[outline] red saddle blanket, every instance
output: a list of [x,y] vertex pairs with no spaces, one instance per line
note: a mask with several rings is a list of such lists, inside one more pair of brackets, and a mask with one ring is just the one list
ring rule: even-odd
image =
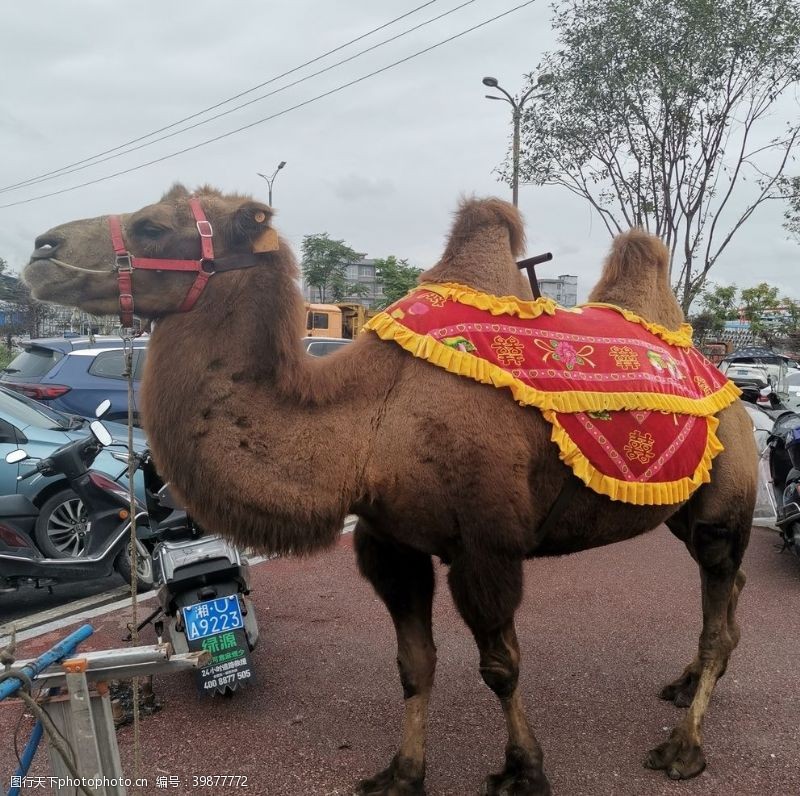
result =
[[560,457],[587,486],[609,497],[638,505],[671,504],[685,501],[696,488],[709,481],[712,459],[723,449],[715,433],[719,421],[713,416],[738,398],[739,390],[691,345],[691,327],[685,324],[676,332],[654,324],[622,308],[601,304],[588,304],[566,309],[546,297],[533,301],[488,295],[459,284],[424,284],[370,320],[366,327],[420,358],[456,374],[509,391],[520,404],[537,407],[552,426],[551,439],[558,445]]

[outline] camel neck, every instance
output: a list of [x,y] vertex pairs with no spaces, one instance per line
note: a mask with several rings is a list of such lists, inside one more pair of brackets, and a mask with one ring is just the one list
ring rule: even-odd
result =
[[329,478],[335,461],[340,461],[357,437],[357,414],[347,409],[357,391],[355,363],[339,356],[334,369],[304,354],[301,342],[302,297],[290,274],[281,274],[278,269],[254,269],[212,280],[197,307],[189,313],[169,316],[156,324],[149,347],[142,397],[143,418],[158,468],[185,498],[203,526],[230,534],[242,544],[277,552],[306,552],[333,542],[358,490],[353,471],[341,472],[335,489],[314,489],[316,482]]

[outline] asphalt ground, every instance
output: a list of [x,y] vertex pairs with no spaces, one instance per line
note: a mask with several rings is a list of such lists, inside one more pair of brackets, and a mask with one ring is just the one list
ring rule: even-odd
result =
[[57,608],[75,601],[103,595],[126,585],[124,580],[117,572],[107,577],[85,581],[75,584],[56,584],[50,589],[45,587],[37,589],[24,587],[14,592],[0,594],[0,637],[6,636],[6,627],[21,619],[23,624],[26,617]]
[[[700,625],[699,582],[696,568],[681,544],[663,528],[635,540],[563,558],[527,562],[525,596],[517,621],[523,657],[521,681],[530,720],[545,751],[545,769],[558,796],[707,796],[782,796],[800,793],[800,711],[798,609],[800,602],[800,561],[775,549],[775,533],[756,527],[744,565],[750,579],[739,604],[742,640],[717,688],[705,724],[706,771],[694,780],[674,782],[641,766],[646,750],[665,739],[682,711],[656,697],[660,687],[680,673],[695,651]],[[257,681],[228,699],[198,695],[190,674],[158,676],[155,687],[164,709],[141,720],[141,775],[151,783],[142,793],[245,793],[278,796],[332,796],[351,793],[355,781],[384,767],[395,750],[401,713],[401,690],[395,666],[395,640],[388,614],[356,571],[349,535],[332,551],[310,559],[269,560],[254,568],[254,597],[263,638],[254,656]],[[476,794],[484,775],[500,768],[505,737],[500,709],[478,675],[476,648],[454,609],[440,567],[434,618],[439,667],[429,723],[427,794],[434,796]],[[23,707],[8,700],[0,705],[0,782],[7,783],[15,762],[11,740]],[[128,612],[120,610],[91,620],[97,631],[84,648],[120,647]],[[133,729],[128,725],[117,732],[126,776],[134,774]],[[35,656],[65,634],[66,628],[20,644],[19,657]],[[192,785],[192,776],[247,776],[246,786]],[[32,774],[48,774],[46,755],[36,759]],[[176,778],[174,786],[156,788],[156,776]],[[21,737],[33,723],[23,716]],[[22,792],[43,795],[48,789],[32,788]],[[148,630],[142,643],[155,640]]]

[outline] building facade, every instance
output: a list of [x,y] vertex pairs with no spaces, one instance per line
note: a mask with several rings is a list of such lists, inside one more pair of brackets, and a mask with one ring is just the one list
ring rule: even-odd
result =
[[[357,303],[371,309],[377,307],[385,298],[383,287],[376,274],[376,260],[365,257],[356,262],[347,264],[345,271],[345,278],[348,283],[358,285],[363,289],[364,295],[353,294],[343,297],[340,303]],[[325,302],[321,302],[318,290],[306,284],[303,279],[301,287],[305,300],[311,303],[332,303],[333,299],[329,296]]]
[[546,296],[553,299],[562,306],[569,307],[574,307],[577,303],[577,283],[578,277],[574,275],[561,275],[555,278],[538,278],[541,293]]

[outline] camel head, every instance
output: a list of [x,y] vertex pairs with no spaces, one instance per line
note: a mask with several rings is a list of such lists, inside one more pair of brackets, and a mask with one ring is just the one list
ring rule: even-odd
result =
[[[108,215],[59,225],[39,236],[23,276],[37,299],[75,306],[94,314],[116,314],[119,309],[120,288],[115,267],[116,258]],[[190,204],[191,195],[182,185],[176,185],[158,201],[135,212],[118,216],[124,247],[134,259],[199,261],[203,255],[197,220]],[[267,205],[244,196],[224,194],[205,186],[194,193],[213,232],[212,240],[214,261],[234,263],[263,263],[279,248],[277,235],[270,224],[272,211]],[[197,272],[135,268],[132,278],[135,314],[148,318],[157,318],[178,311],[197,279]],[[231,278],[232,274],[217,273],[208,283]]]

